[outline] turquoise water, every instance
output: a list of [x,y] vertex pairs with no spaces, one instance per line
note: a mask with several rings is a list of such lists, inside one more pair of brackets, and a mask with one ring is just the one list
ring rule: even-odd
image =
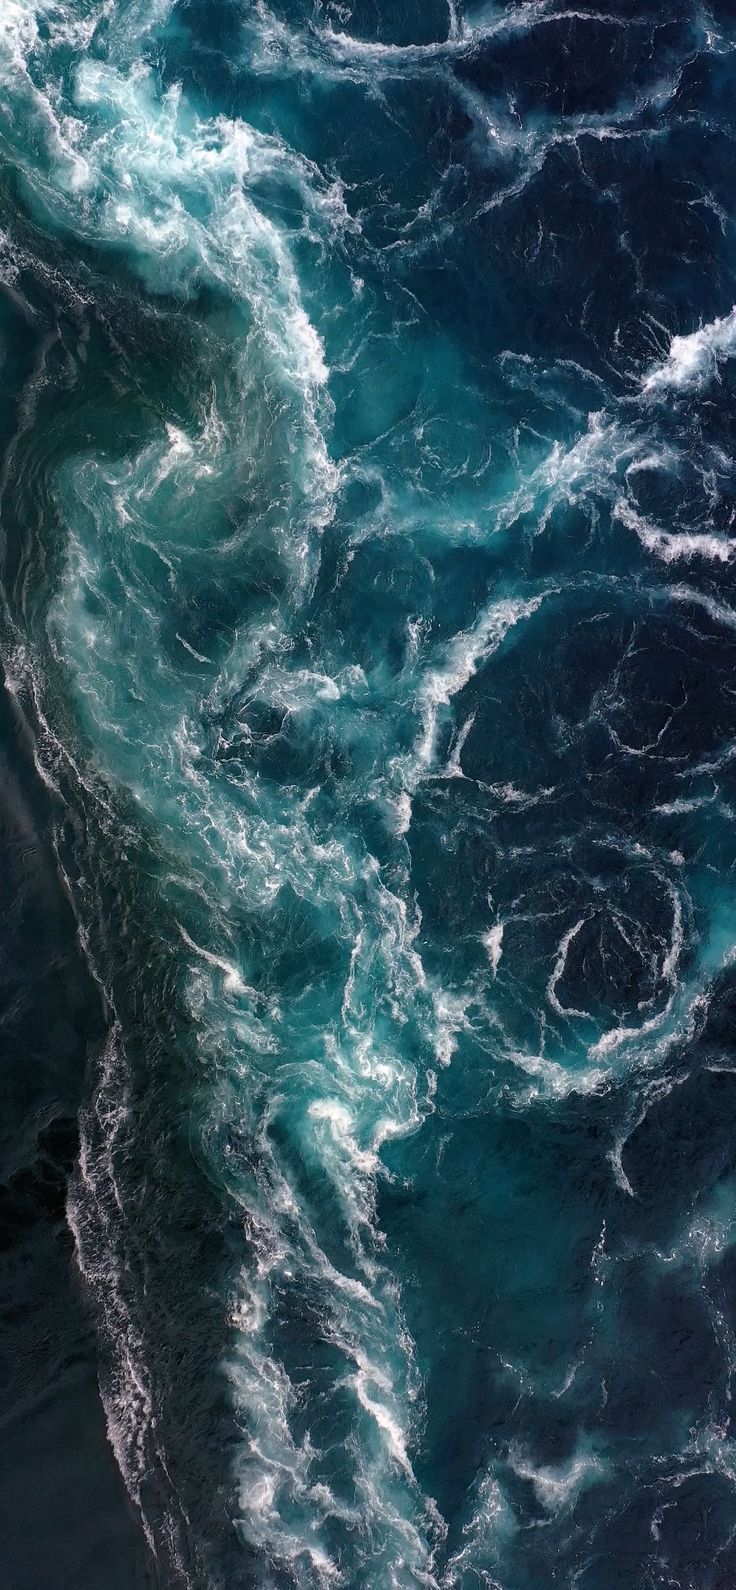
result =
[[730,1399],[736,1340],[736,921],[735,252],[733,167],[736,22],[730,5],[617,0],[605,10],[554,0],[488,6],[240,0],[0,0],[0,295],[2,596],[0,1042],[5,1079],[0,1344],[4,1365],[3,1581],[15,1590],[124,1586],[488,1590],[723,1590],[736,1579],[736,1456]]

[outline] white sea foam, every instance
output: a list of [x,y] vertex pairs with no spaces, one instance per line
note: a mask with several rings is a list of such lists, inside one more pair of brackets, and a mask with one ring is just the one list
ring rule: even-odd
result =
[[472,628],[456,636],[448,648],[444,665],[427,673],[422,682],[420,696],[422,710],[423,730],[417,749],[418,762],[422,768],[432,764],[435,752],[439,709],[447,704],[461,691],[482,665],[499,647],[511,629],[537,611],[545,597],[541,595],[526,599],[501,599],[492,603],[480,614]]
[[492,1590],[501,1590],[496,1576],[502,1544],[515,1534],[517,1526],[512,1509],[503,1492],[493,1464],[480,1474],[473,1487],[472,1510],[462,1527],[462,1544],[449,1559],[442,1580],[443,1586],[450,1590],[456,1590],[474,1580]]
[[[333,28],[321,28],[310,45],[276,18],[261,1],[257,7],[259,48],[256,58],[256,70],[278,71],[286,60],[292,69],[311,72],[327,78],[337,72],[373,79],[409,74],[470,53],[482,42],[514,33],[528,34],[541,27],[559,25],[560,17],[549,0],[526,0],[511,10],[493,5],[485,7],[475,22],[467,17],[461,18],[450,8],[448,35],[444,39],[420,44],[396,44],[361,38]],[[624,26],[621,20],[609,12],[580,8],[565,13],[565,19],[600,23],[614,27]]]
[[559,944],[554,966],[547,985],[547,995],[549,1002],[556,1013],[564,1017],[586,1019],[587,1012],[574,1008],[563,1006],[559,1001],[556,990],[559,983],[565,972],[570,945],[585,926],[587,918],[582,917],[564,934]]
[[670,586],[667,591],[667,597],[681,604],[699,607],[708,614],[714,623],[730,629],[736,629],[736,611],[726,603],[722,602],[695,588],[679,584]]
[[664,1028],[674,1007],[677,984],[676,975],[684,943],[683,906],[679,892],[670,884],[668,889],[672,910],[672,926],[670,942],[664,955],[661,967],[661,979],[668,991],[664,1005],[637,1027],[618,1025],[606,1032],[590,1047],[589,1054],[591,1059],[599,1060],[632,1043],[637,1043]]
[[666,562],[670,563],[679,560],[691,561],[695,557],[728,563],[736,553],[736,542],[715,534],[692,532],[667,532],[654,525],[640,514],[625,498],[619,498],[614,505],[613,516],[635,533],[644,547]]
[[719,364],[736,353],[736,306],[729,314],[705,325],[690,334],[673,336],[666,359],[652,368],[641,384],[644,393],[650,395],[667,391],[701,387],[717,377]]
[[[13,0],[0,19],[0,78],[4,73],[14,98],[29,103],[45,136],[47,167],[41,187],[36,165],[27,169],[27,181],[45,210],[55,210],[57,221],[80,237],[126,247],[147,286],[155,291],[190,293],[204,280],[222,284],[248,307],[277,380],[300,403],[304,494],[310,499],[312,525],[319,529],[329,520],[338,477],[329,457],[321,425],[330,408],[323,391],[328,377],[322,338],[306,312],[285,233],[259,209],[249,190],[265,173],[296,190],[307,211],[333,226],[351,224],[338,185],[277,138],[257,132],[244,122],[218,117],[202,122],[192,113],[177,87],[161,95],[152,73],[135,60],[135,43],[168,9],[147,5],[126,14],[121,57],[129,66],[90,57],[81,59],[75,75],[75,107],[63,103],[61,86],[51,78],[41,91],[25,67],[33,51],[49,50],[39,35],[37,17],[59,16],[59,7],[22,5]],[[181,460],[188,439],[178,427],[170,432],[170,452],[161,465],[163,481]]]
[[595,1065],[589,1064],[590,1056],[583,1065],[564,1064],[541,1053],[533,1053],[517,1048],[508,1051],[508,1059],[519,1071],[534,1079],[527,1090],[519,1090],[518,1103],[535,1104],[540,1100],[563,1099],[576,1094],[585,1096],[606,1091],[610,1081],[610,1071],[602,1062],[605,1057],[594,1057]]
[[495,513],[497,529],[511,529],[527,516],[536,520],[535,534],[543,534],[551,522],[554,511],[559,505],[573,506],[581,502],[588,505],[596,493],[607,495],[615,485],[620,473],[641,458],[642,443],[633,429],[623,426],[602,409],[588,413],[586,429],[570,446],[556,441],[542,459],[505,497]]
[[449,1065],[457,1048],[459,1034],[469,1029],[467,1010],[471,998],[470,994],[456,994],[444,989],[436,989],[433,994],[433,1003],[436,1023],[434,1037],[434,1050],[437,1063],[441,1068]]
[[547,1512],[556,1514],[571,1507],[582,1489],[603,1478],[605,1470],[600,1460],[592,1451],[583,1450],[564,1465],[535,1467],[518,1453],[510,1458],[512,1468],[519,1476],[532,1482],[539,1501]]
[[[80,1151],[76,1178],[69,1191],[67,1214],[82,1275],[98,1305],[103,1335],[107,1342],[111,1365],[100,1382],[109,1440],[127,1488],[139,1510],[143,1528],[155,1558],[158,1551],[157,1532],[147,1513],[143,1489],[156,1473],[168,1498],[159,1528],[163,1527],[172,1564],[186,1586],[190,1581],[180,1543],[185,1515],[172,1489],[160,1436],[143,1336],[137,1315],[134,1283],[126,1265],[127,1199],[118,1177],[118,1163],[124,1148],[130,1116],[128,1066],[119,1026],[114,1022],[101,1057],[97,1086],[90,1106],[81,1119]],[[203,1570],[203,1584],[211,1588],[210,1575]]]
[[[250,1121],[270,1185],[243,1190],[243,1211],[257,1256],[232,1301],[231,1385],[249,1424],[239,1461],[240,1533],[274,1562],[326,1586],[341,1577],[322,1536],[325,1520],[344,1506],[311,1479],[314,1452],[291,1431],[295,1390],[268,1348],[273,1289],[301,1274],[324,1303],[325,1332],[343,1359],[345,1384],[354,1394],[356,1497],[350,1529],[395,1540],[387,1554],[428,1583],[422,1502],[410,1470],[411,1346],[378,1260],[381,1236],[372,1226],[380,1142],[414,1128],[419,1120],[414,1069],[384,1042],[366,1045],[359,1012],[385,997],[390,1014],[404,1010],[422,981],[413,923],[373,868],[360,875],[345,834],[319,842],[308,811],[283,798],[267,813],[261,798],[243,811],[204,772],[197,702],[161,652],[160,612],[134,561],[139,546],[154,551],[174,592],[191,543],[229,483],[261,409],[270,436],[284,413],[282,445],[303,492],[282,535],[296,602],[303,551],[294,529],[325,524],[337,478],[323,438],[328,373],[322,340],[307,313],[286,234],[259,210],[249,186],[264,176],[289,181],[323,228],[339,229],[346,217],[341,189],[274,140],[222,118],[200,123],[176,90],[161,98],[152,74],[117,62],[112,51],[105,62],[83,59],[76,75],[75,180],[50,118],[45,200],[72,234],[123,249],[149,289],[187,295],[204,282],[220,286],[248,312],[236,322],[232,353],[240,362],[241,387],[224,407],[215,396],[198,424],[171,417],[139,456],[126,462],[86,460],[68,469],[58,488],[64,508],[73,497],[86,525],[69,543],[69,562],[52,617],[54,637],[76,669],[82,710],[111,776],[128,783],[145,809],[171,838],[184,878],[173,875],[176,890],[193,889],[209,911],[207,941],[180,927],[192,960],[189,997],[194,1029],[223,1086],[211,1109],[245,1132],[255,1054],[275,1068],[285,1050],[302,1061],[319,1094],[303,1112],[300,1130],[335,1191],[355,1253],[342,1274],[330,1264],[275,1159],[265,1123]],[[376,925],[358,948],[341,1041],[310,1062],[300,1014],[263,1002],[248,985],[238,955],[204,947],[231,943],[222,905],[233,898],[267,912],[285,883],[297,897],[355,917],[366,896]],[[138,1503],[155,1457],[146,1344],[114,1278],[128,1235],[112,1181],[113,1119],[96,1166],[82,1151],[83,1212],[78,1223],[80,1257],[106,1311],[115,1370],[106,1398],[111,1439],[130,1493]],[[218,680],[207,649],[191,644],[179,618],[178,642],[203,666],[212,714],[240,688],[254,661],[262,663],[262,689],[289,711],[331,711],[341,700],[341,684],[324,671],[266,662],[284,641],[276,620],[236,639]],[[39,39],[33,12],[3,10],[0,58],[13,20],[12,46],[22,62]],[[105,555],[118,571],[133,642],[121,657],[119,613],[104,588]],[[116,1071],[101,1078],[100,1106],[125,1118],[125,1078]],[[173,1502],[164,1526],[175,1543],[179,1522]],[[357,1432],[365,1419],[380,1438],[363,1442]],[[132,739],[121,727],[127,710],[136,716]]]
[[225,958],[217,955],[196,944],[181,924],[178,924],[181,936],[185,944],[199,957],[208,964],[223,972],[223,986],[226,992],[237,995],[244,994],[248,991],[238,968]]
[[460,760],[465,743],[473,727],[475,719],[475,714],[471,714],[465,721],[455,739],[445,770],[445,776],[463,778],[463,773]]
[[502,954],[503,947],[504,925],[502,921],[496,924],[483,935],[482,941],[487,954],[493,977],[496,977]]

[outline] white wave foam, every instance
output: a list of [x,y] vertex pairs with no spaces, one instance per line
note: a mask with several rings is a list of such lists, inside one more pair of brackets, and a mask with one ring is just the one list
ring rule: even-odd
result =
[[719,535],[693,532],[665,532],[640,515],[626,499],[620,497],[614,505],[613,516],[635,533],[643,546],[667,563],[682,560],[691,561],[695,556],[728,564],[736,553],[736,542],[728,540]]
[[464,746],[475,722],[475,714],[471,714],[462,726],[454,741],[445,771],[445,776],[460,778],[464,777],[460,760]]
[[564,1006],[560,1003],[556,992],[557,986],[564,974],[570,945],[586,924],[587,918],[582,917],[563,936],[560,942],[554,966],[547,985],[547,998],[553,1009],[560,1015],[568,1018],[573,1017],[586,1020],[587,1013],[581,1010]]
[[511,1466],[520,1477],[531,1481],[539,1501],[547,1512],[555,1514],[568,1509],[574,1504],[581,1490],[594,1482],[603,1478],[604,1468],[599,1458],[591,1452],[584,1450],[570,1459],[567,1463],[556,1467],[550,1466],[536,1468],[519,1454],[512,1455],[510,1459]]
[[534,1079],[534,1083],[520,1096],[519,1103],[534,1104],[541,1099],[563,1099],[575,1094],[586,1096],[606,1090],[610,1080],[610,1072],[601,1064],[603,1057],[594,1057],[595,1063],[593,1067],[587,1062],[582,1066],[564,1064],[541,1053],[533,1054],[519,1048],[507,1050],[507,1058],[516,1068]]
[[689,334],[672,336],[667,359],[653,367],[643,381],[642,388],[645,394],[655,394],[666,391],[702,387],[717,376],[719,363],[733,356],[736,351],[736,305],[729,314],[708,324]]
[[528,599],[503,599],[491,604],[479,616],[472,628],[456,636],[448,648],[444,666],[426,673],[421,686],[420,695],[423,723],[423,731],[416,751],[420,767],[428,767],[434,758],[440,708],[447,705],[465,686],[485,661],[496,651],[512,628],[536,612],[544,599],[544,594]]
[[249,992],[240,972],[236,966],[223,957],[217,955],[196,944],[181,924],[177,924],[184,943],[199,957],[208,964],[223,972],[223,986],[226,992],[238,995]]
[[[22,141],[12,148],[14,161],[23,170],[32,200],[77,238],[123,247],[150,291],[191,295],[204,280],[225,287],[252,315],[275,378],[298,406],[290,445],[303,464],[303,495],[310,503],[309,521],[317,530],[330,520],[338,475],[328,455],[322,424],[332,411],[325,390],[328,375],[322,339],[307,312],[285,232],[260,210],[251,189],[265,175],[295,191],[307,214],[334,228],[351,225],[338,181],[323,178],[317,167],[277,138],[221,116],[203,122],[191,110],[178,87],[161,94],[154,74],[135,57],[144,33],[166,17],[171,1],[130,6],[110,34],[108,60],[83,56],[74,75],[74,103],[67,101],[51,45],[38,27],[67,15],[52,0],[7,0],[0,16],[0,79],[7,87],[15,122],[20,128],[30,112],[38,120],[40,156],[30,164]],[[26,63],[35,56],[48,75],[40,88]],[[182,458],[172,434],[172,453],[161,478]],[[94,29],[104,13],[99,8],[84,22]],[[248,340],[243,338],[243,360],[249,356]]]
[[483,1585],[489,1590],[501,1590],[496,1576],[502,1544],[515,1534],[517,1526],[512,1510],[503,1493],[492,1464],[477,1479],[473,1487],[472,1510],[462,1529],[463,1543],[449,1560],[442,1578],[442,1583],[446,1590],[459,1590],[469,1582]]
[[[519,33],[527,34],[540,27],[559,25],[561,18],[550,0],[524,0],[512,9],[490,5],[485,7],[476,21],[459,17],[453,7],[449,7],[449,30],[445,39],[419,44],[396,44],[361,38],[333,28],[324,28],[317,32],[311,47],[273,16],[261,0],[257,7],[259,48],[257,56],[257,70],[278,71],[285,59],[294,68],[328,77],[338,71],[362,78],[370,73],[370,80],[410,73],[426,68],[433,71],[439,63],[466,55],[491,39]],[[564,14],[565,19],[622,27],[624,22],[611,13],[580,8]]]
[[[140,1300],[128,1261],[129,1219],[126,1194],[118,1176],[131,1116],[129,1074],[120,1028],[115,1021],[106,1041],[93,1101],[80,1119],[80,1149],[77,1174],[68,1194],[67,1217],[74,1239],[80,1271],[96,1303],[107,1359],[100,1383],[109,1441],[128,1491],[140,1513],[143,1529],[154,1557],[158,1559],[161,1535],[166,1542],[167,1556],[183,1585],[191,1585],[183,1542],[188,1519],[173,1489],[158,1426],[159,1421],[139,1317]],[[146,1494],[154,1475],[167,1500],[155,1529],[147,1511]],[[202,1585],[213,1590],[210,1573],[199,1563]]]
[[670,884],[668,891],[672,908],[672,926],[670,942],[663,958],[661,969],[661,979],[670,992],[662,1008],[637,1027],[618,1025],[603,1034],[589,1049],[589,1055],[592,1060],[606,1058],[619,1049],[640,1041],[663,1029],[674,1008],[677,985],[677,970],[684,943],[683,906],[680,894]]
[[713,622],[729,629],[736,629],[736,611],[727,604],[719,601],[705,593],[691,587],[682,585],[668,587],[667,596],[678,603],[699,607],[706,612]]
[[434,1038],[434,1051],[437,1064],[444,1068],[450,1064],[457,1047],[458,1033],[468,1030],[467,1008],[470,1003],[470,994],[456,995],[445,989],[434,990],[433,1003],[436,1024]]
[[596,493],[608,496],[625,466],[631,468],[641,457],[641,441],[632,428],[627,428],[612,420],[605,411],[592,411],[588,414],[586,429],[570,446],[556,441],[542,460],[505,498],[495,517],[498,530],[509,530],[525,517],[536,518],[535,535],[545,532],[558,505],[571,506],[594,499]]
[[496,977],[502,954],[503,946],[504,924],[501,922],[496,924],[483,935],[482,941],[487,954],[493,977]]

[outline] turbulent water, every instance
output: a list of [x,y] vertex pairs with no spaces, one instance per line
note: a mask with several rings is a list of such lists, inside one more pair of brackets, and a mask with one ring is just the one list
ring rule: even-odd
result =
[[0,901],[0,1173],[0,1582],[10,1590],[410,1590],[728,1590],[736,1579],[736,620],[736,13],[732,0],[506,0],[0,0]]

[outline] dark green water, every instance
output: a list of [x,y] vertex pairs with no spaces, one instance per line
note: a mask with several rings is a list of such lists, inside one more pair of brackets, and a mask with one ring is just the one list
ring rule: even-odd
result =
[[495,6],[212,0],[0,0],[0,664],[0,1145],[0,1584],[10,1590],[288,1590],[654,1590],[726,1590],[736,1582],[736,1466],[731,1393],[736,1354],[736,537],[736,258],[734,178],[736,22],[732,6],[545,0]]

